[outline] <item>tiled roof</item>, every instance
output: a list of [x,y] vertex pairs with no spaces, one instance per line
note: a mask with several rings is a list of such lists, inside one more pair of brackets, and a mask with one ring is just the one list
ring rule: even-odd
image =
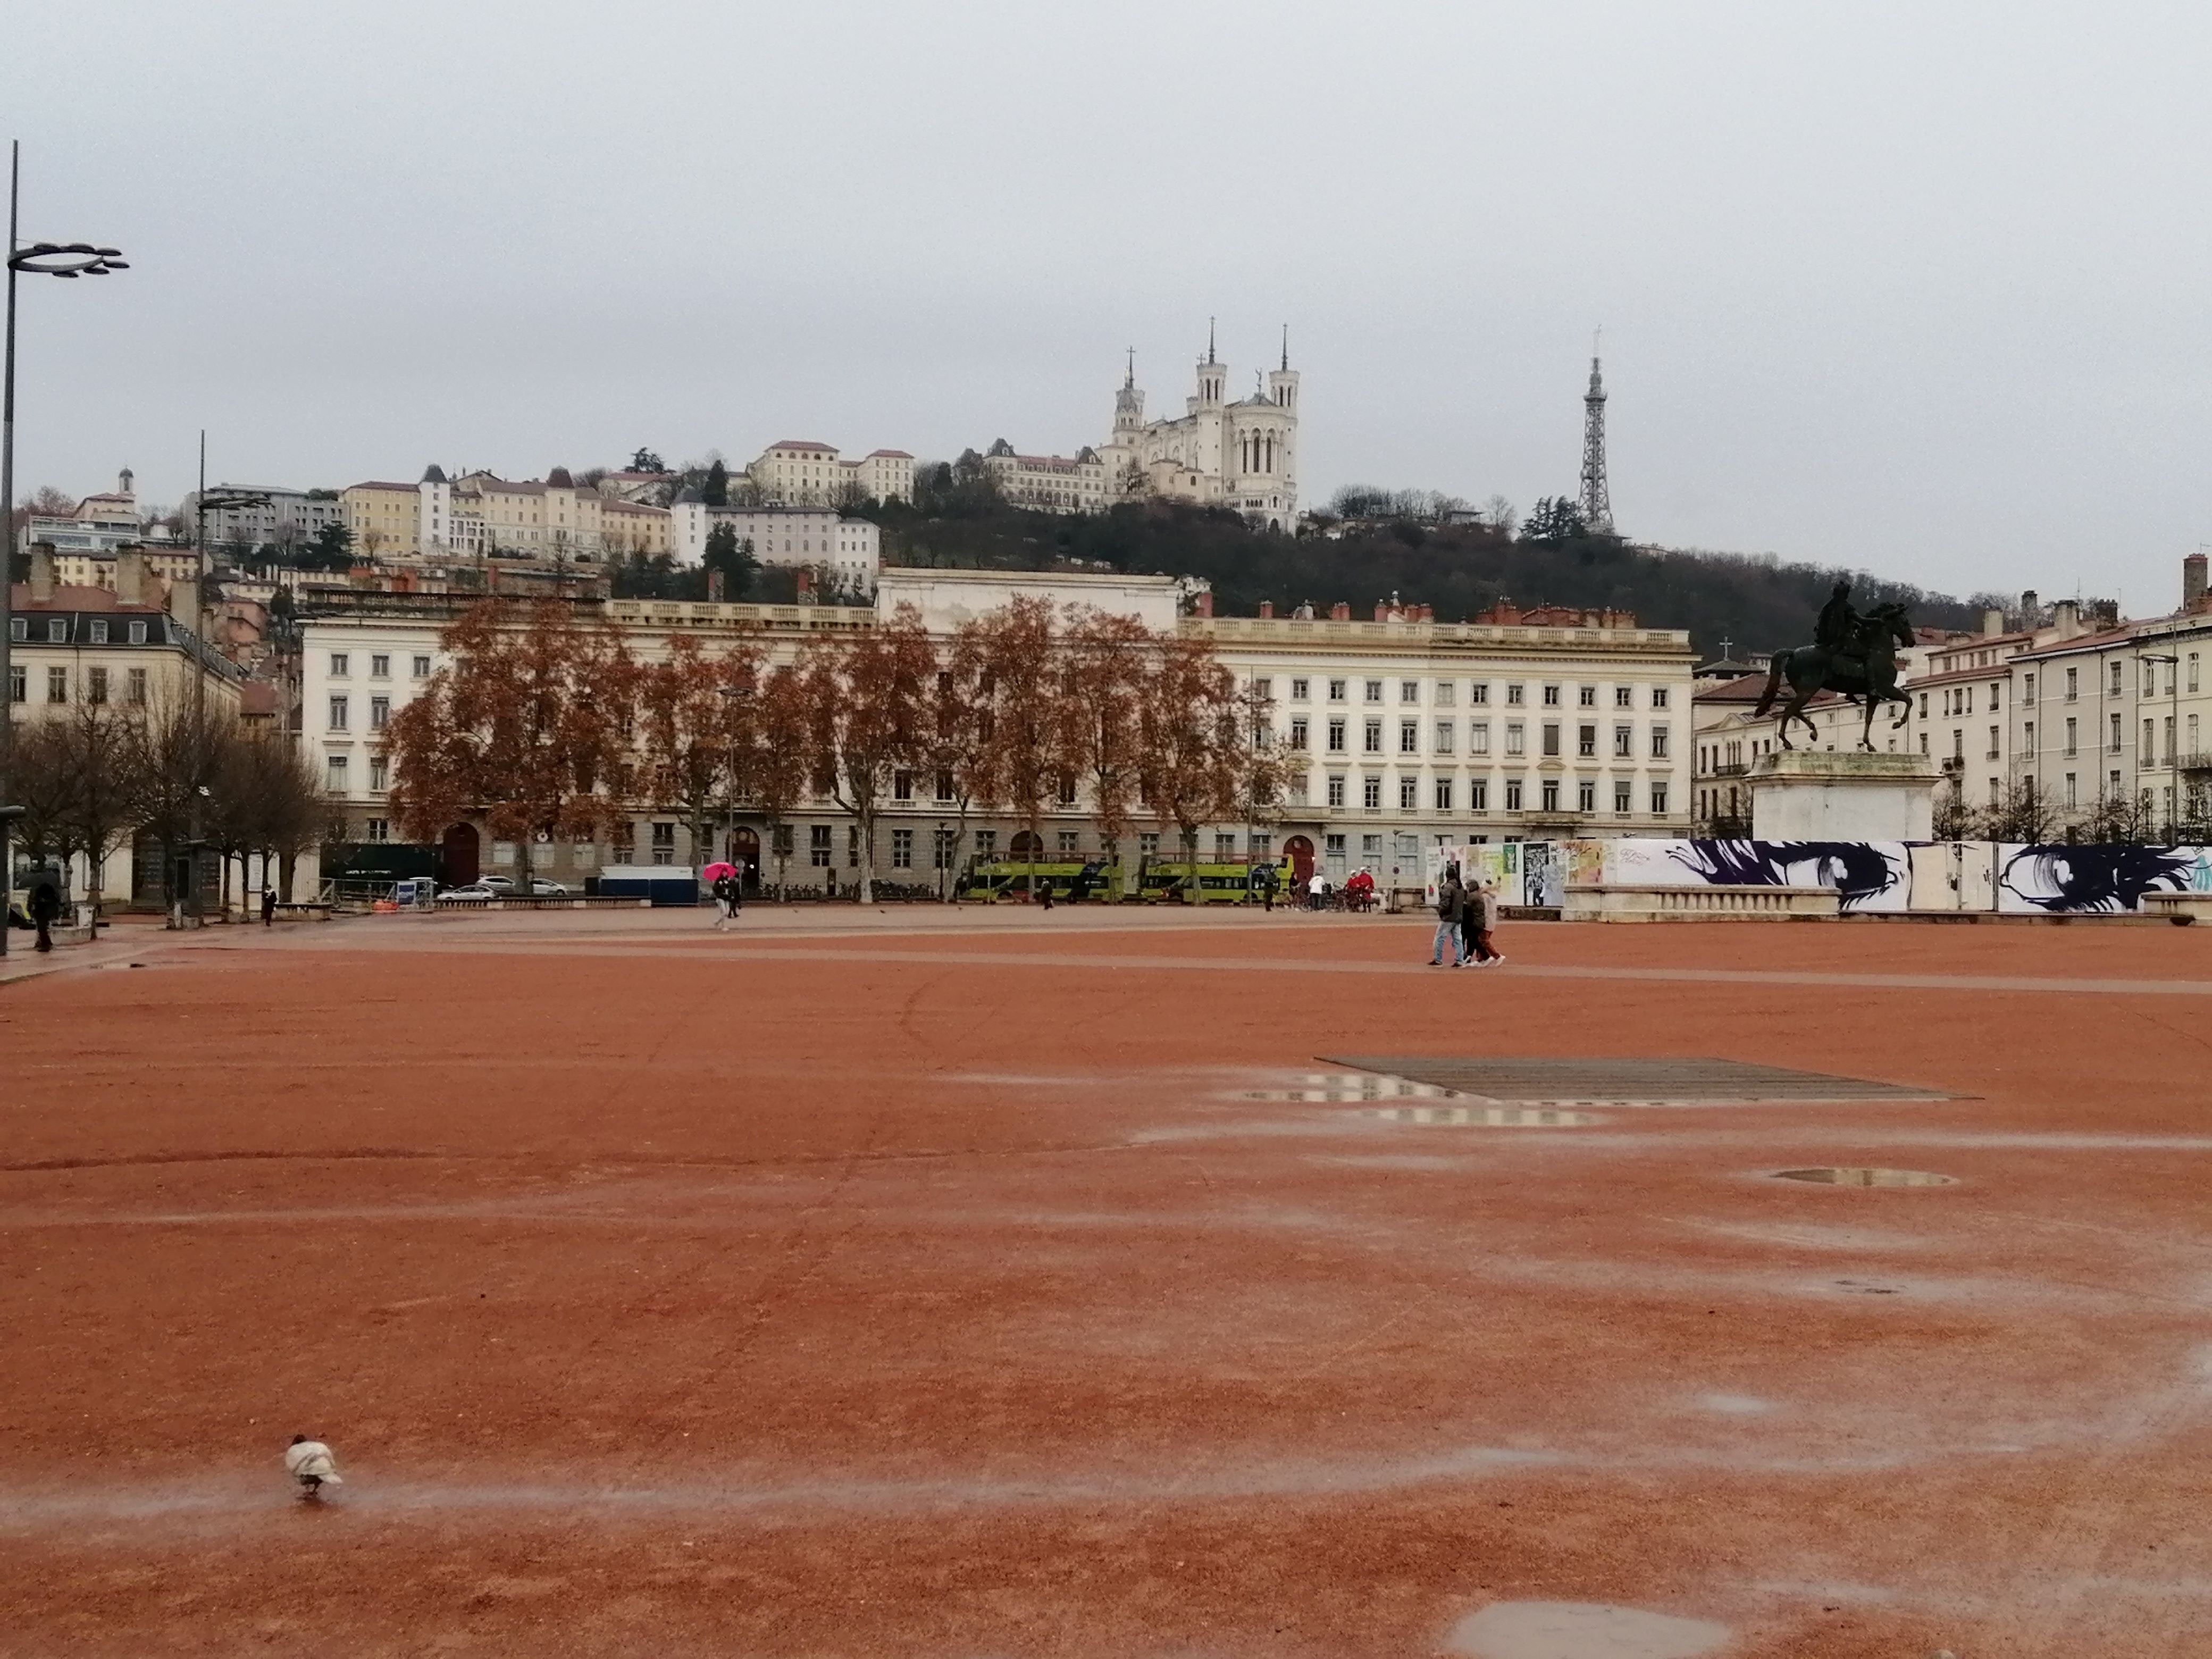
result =
[[272,716],[277,710],[277,686],[264,680],[245,683],[240,689],[240,713],[250,716]]
[[812,441],[780,441],[770,447],[775,449],[797,450],[836,453],[835,447]]
[[158,603],[127,603],[119,599],[113,591],[101,586],[70,584],[56,584],[51,598],[34,601],[30,597],[29,583],[12,583],[9,589],[11,610],[18,614],[34,611],[76,611],[152,614],[164,612],[167,607]]
[[870,452],[869,459],[877,458],[912,459],[915,458],[908,452],[889,449],[878,449]]

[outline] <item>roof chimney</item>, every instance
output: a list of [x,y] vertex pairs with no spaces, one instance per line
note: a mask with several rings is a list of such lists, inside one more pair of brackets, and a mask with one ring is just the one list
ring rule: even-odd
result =
[[1332,605],[1330,611],[1330,621],[1349,621],[1351,614],[1351,609],[1348,602],[1337,602]]
[[1982,633],[1984,637],[1996,637],[2006,632],[2004,614],[2001,609],[1994,607],[1984,608],[1982,623]]
[[1194,612],[1197,617],[1211,618],[1213,615],[1213,596],[1209,589],[1199,592],[1194,596]]
[[2185,556],[2183,562],[2182,608],[2185,612],[2194,611],[2203,607],[2207,589],[2208,559],[2205,552],[2199,550]]
[[49,602],[53,599],[55,586],[54,548],[51,543],[34,543],[31,550],[29,572],[29,598],[33,604]]
[[180,580],[170,583],[167,598],[169,614],[181,626],[197,635],[202,623],[198,612],[199,586],[198,581]]
[[1259,603],[1258,611],[1259,617],[1263,619],[1272,619],[1274,616],[1274,605],[1273,600],[1263,600]]
[[2063,640],[2074,637],[2081,631],[2079,619],[2077,601],[2071,599],[2062,599],[2054,605],[2054,625],[2059,638]]
[[2037,591],[2030,589],[2022,591],[2020,602],[2025,625],[2032,629],[2037,625],[2039,611]]
[[146,583],[149,572],[146,556],[143,548],[126,546],[118,549],[115,563],[115,591],[118,600],[127,605],[146,603]]

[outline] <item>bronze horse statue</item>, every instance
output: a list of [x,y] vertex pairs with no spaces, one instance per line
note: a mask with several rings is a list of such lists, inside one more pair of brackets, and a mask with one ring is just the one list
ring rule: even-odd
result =
[[1825,689],[1864,702],[1865,713],[1860,748],[1872,752],[1871,729],[1877,705],[1887,702],[1903,705],[1891,729],[1904,726],[1910,714],[1911,695],[1898,687],[1896,648],[1915,643],[1904,605],[1893,602],[1881,605],[1857,620],[1848,645],[1839,647],[1815,645],[1778,652],[1773,657],[1766,689],[1754,712],[1763,717],[1773,708],[1785,677],[1793,692],[1784,708],[1778,730],[1784,748],[1795,749],[1788,733],[1792,720],[1802,720],[1817,737],[1818,728],[1803,710],[1813,697]]

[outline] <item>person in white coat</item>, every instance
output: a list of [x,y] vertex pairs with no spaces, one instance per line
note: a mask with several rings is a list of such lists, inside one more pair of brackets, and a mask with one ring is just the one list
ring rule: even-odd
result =
[[322,1486],[343,1484],[336,1469],[331,1450],[325,1443],[296,1434],[283,1456],[287,1471],[299,1483],[305,1498],[318,1498]]

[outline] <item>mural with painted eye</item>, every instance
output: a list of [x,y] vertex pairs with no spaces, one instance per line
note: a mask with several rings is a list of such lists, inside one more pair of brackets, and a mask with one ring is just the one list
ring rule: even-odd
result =
[[2073,845],[2008,846],[2000,848],[1999,908],[2005,911],[2085,914],[2133,912],[2138,908],[2148,893],[2212,890],[2212,849],[2190,846],[2155,847],[2129,844]]
[[[1831,887],[1840,890],[1842,909],[1903,909],[1909,902],[1911,868],[1906,843],[1804,841],[1694,840],[1670,844],[1667,856],[1702,877],[1707,884]],[[1895,896],[1893,903],[1879,902],[1887,896]]]

